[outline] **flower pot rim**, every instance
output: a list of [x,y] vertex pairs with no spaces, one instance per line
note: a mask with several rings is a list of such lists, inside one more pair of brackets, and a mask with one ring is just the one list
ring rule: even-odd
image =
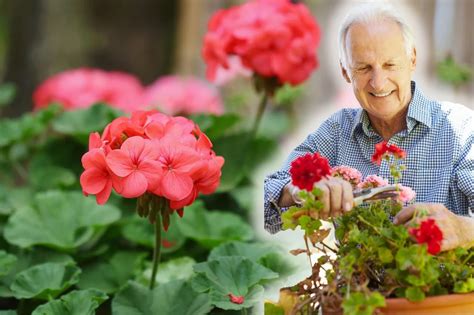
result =
[[402,309],[412,309],[413,307],[422,308],[434,308],[447,307],[453,305],[470,304],[474,304],[474,291],[469,293],[460,293],[426,297],[423,301],[417,302],[412,302],[404,298],[386,298],[386,307],[381,309],[391,308]]

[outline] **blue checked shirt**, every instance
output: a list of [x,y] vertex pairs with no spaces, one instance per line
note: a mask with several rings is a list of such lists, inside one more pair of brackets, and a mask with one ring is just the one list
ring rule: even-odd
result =
[[[407,157],[404,162],[406,169],[402,173],[401,185],[412,187],[416,192],[416,202],[429,202],[442,203],[455,214],[470,215],[469,209],[474,210],[474,112],[466,107],[458,104],[437,102],[426,98],[413,81],[411,87],[413,96],[409,106],[407,117],[407,128],[392,137],[388,143],[395,144],[407,152]],[[358,169],[364,176],[376,174],[392,182],[388,161],[383,160],[380,166],[373,163],[371,159],[376,144],[384,140],[372,128],[366,112],[361,109],[342,109],[334,114],[327,120],[301,144],[292,151],[281,170],[266,177],[264,184],[264,209],[265,229],[271,233],[277,233],[281,228],[281,220],[277,205],[283,188],[290,180],[289,167],[292,160],[309,152],[318,152],[327,158],[331,166],[345,165]]]

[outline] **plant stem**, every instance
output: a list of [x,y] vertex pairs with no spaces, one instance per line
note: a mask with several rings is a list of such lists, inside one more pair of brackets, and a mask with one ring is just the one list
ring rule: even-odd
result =
[[258,108],[258,110],[255,119],[252,129],[251,133],[252,139],[256,136],[258,129],[259,126],[268,101],[268,93],[264,92]]
[[247,309],[246,308],[242,308],[241,310],[241,314],[243,315],[247,315],[248,313],[247,314]]
[[308,257],[309,259],[310,265],[311,271],[313,267],[313,266],[311,258],[311,253],[308,245],[308,241],[306,233],[305,232],[304,239],[305,243]]
[[153,290],[155,283],[156,275],[158,270],[158,266],[161,256],[161,214],[159,211],[157,214],[156,212],[155,233],[155,245],[153,255],[153,266],[151,278],[150,283],[150,290]]
[[394,241],[381,233],[379,229],[375,226],[373,225],[362,217],[362,216],[359,215],[357,216],[360,221],[370,227],[379,235],[385,238],[389,244],[390,243],[393,246],[397,248],[399,247]]

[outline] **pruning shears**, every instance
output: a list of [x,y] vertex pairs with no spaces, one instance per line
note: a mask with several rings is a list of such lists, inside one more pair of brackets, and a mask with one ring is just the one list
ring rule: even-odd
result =
[[396,198],[398,195],[397,185],[388,185],[374,188],[370,188],[354,191],[353,196],[354,194],[354,206],[358,206],[364,202],[369,201],[385,199],[392,198]]

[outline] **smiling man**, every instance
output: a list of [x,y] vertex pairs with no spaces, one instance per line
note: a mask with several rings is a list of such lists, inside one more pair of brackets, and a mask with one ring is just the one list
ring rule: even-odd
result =
[[[403,173],[401,184],[411,187],[417,192],[416,204],[403,209],[395,219],[395,223],[402,224],[410,220],[416,207],[424,207],[437,222],[445,236],[442,246],[444,250],[459,246],[469,246],[474,239],[474,219],[469,217],[470,209],[474,211],[474,112],[462,105],[431,100],[425,96],[417,84],[411,79],[416,67],[416,50],[411,30],[393,8],[378,4],[362,5],[347,15],[340,28],[339,38],[341,71],[344,78],[351,85],[361,109],[344,109],[334,114],[327,120],[290,154],[282,169],[265,178],[265,228],[273,234],[281,229],[280,209],[284,210],[296,203],[298,189],[290,184],[289,165],[294,159],[307,153],[319,152],[323,156],[327,157],[332,167],[339,165],[351,166],[361,171],[364,177],[373,173],[385,178],[391,178],[389,164],[385,160],[379,165],[372,163],[371,158],[376,144],[384,140],[405,150],[408,154],[405,164],[407,168]],[[351,185],[340,179],[331,177],[315,184],[323,191],[324,208],[321,214],[322,218],[335,216],[352,208],[353,198]]]

